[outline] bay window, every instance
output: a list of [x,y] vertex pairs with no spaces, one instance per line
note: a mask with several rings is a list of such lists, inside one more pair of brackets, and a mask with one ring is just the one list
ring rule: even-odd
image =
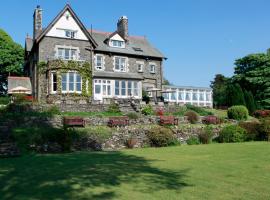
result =
[[139,82],[137,81],[115,80],[115,96],[125,97],[129,97],[133,96],[138,97],[139,95]]
[[62,78],[61,82],[62,88],[62,92],[65,93],[74,93],[76,92],[81,93],[82,89],[82,79],[79,73],[75,72],[68,72],[66,73],[62,73],[61,78]]
[[111,96],[111,81],[109,80],[105,80],[95,79],[94,82],[94,91],[95,89],[94,93],[97,95],[102,94],[102,96]]

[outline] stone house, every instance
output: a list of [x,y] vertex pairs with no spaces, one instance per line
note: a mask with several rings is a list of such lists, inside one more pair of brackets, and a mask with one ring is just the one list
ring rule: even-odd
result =
[[102,32],[94,30],[88,30],[82,23],[68,3],[63,9],[51,22],[46,28],[43,28],[42,19],[42,9],[38,5],[34,11],[33,20],[33,38],[27,36],[25,44],[25,65],[24,70],[26,75],[30,77],[33,90],[32,91],[33,95],[39,102],[56,103],[60,103],[68,98],[71,102],[75,99],[80,99],[80,101],[95,102],[93,101],[105,102],[111,99],[134,99],[140,101],[142,97],[142,89],[148,90],[152,88],[162,88],[163,73],[162,72],[164,57],[161,52],[151,45],[145,37],[139,36],[130,36],[128,32],[128,18],[125,16],[120,17],[117,23],[115,32]]

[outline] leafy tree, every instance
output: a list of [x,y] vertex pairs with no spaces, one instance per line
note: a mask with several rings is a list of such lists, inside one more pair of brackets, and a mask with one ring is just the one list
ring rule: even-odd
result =
[[250,115],[251,114],[256,110],[256,107],[253,95],[251,92],[244,89],[243,91],[245,100],[246,106],[249,111]]
[[218,107],[221,106],[227,106],[227,102],[226,95],[227,85],[229,80],[230,79],[221,74],[216,74],[214,80],[215,81],[211,81],[211,87],[213,90],[213,99],[214,105]]
[[163,79],[163,85],[172,85],[172,83],[170,83],[168,79],[164,78]]
[[24,61],[24,51],[21,45],[18,44],[14,42],[10,36],[2,29],[0,29],[0,94],[6,93],[7,89],[7,77],[9,74],[14,75],[21,75],[23,70],[22,69],[22,65]]
[[226,92],[227,102],[228,106],[239,105],[246,105],[244,95],[242,90],[239,84],[235,83],[237,84],[229,83],[231,84],[228,84]]
[[269,51],[265,54],[261,53],[257,54],[252,54],[244,57],[240,59],[236,60],[235,65],[236,65],[235,70],[235,74],[232,79],[233,79],[233,82],[240,84],[242,88],[251,91],[254,96],[255,100],[255,102],[259,104],[260,107],[268,109],[270,108],[270,51],[268,50]]

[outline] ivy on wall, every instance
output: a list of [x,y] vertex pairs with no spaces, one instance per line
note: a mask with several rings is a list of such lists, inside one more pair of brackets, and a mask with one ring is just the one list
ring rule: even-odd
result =
[[[46,62],[42,61],[38,63],[38,68],[40,73],[43,74],[48,72],[49,71],[55,70],[57,74],[57,85],[61,85],[61,74],[69,71],[72,70],[79,72],[82,78],[82,96],[92,96],[92,71],[90,62],[73,61],[53,60]],[[61,93],[61,87],[57,87],[57,91],[60,95]],[[73,95],[77,95],[79,94],[75,94]]]

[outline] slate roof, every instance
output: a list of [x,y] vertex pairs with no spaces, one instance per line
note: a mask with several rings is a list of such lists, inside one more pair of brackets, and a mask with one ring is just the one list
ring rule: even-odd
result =
[[[89,30],[89,31],[93,38],[97,43],[99,45],[94,50],[106,52],[120,53],[124,54],[135,55],[151,57],[164,58],[164,55],[157,49],[151,45],[145,37],[139,36],[129,36],[128,39],[128,43],[125,48],[117,48],[108,46],[105,42],[110,36],[113,32],[102,32],[94,30]],[[136,50],[134,49],[138,48],[142,50],[140,51]]]
[[203,87],[189,86],[182,86],[168,85],[163,85],[164,88],[171,88],[186,89],[191,89],[206,90],[212,90],[212,88],[208,87]]
[[119,78],[126,79],[128,78],[129,79],[133,79],[142,80],[143,78],[140,74],[136,73],[129,73],[113,72],[100,71],[97,71],[93,72],[93,74],[94,77],[111,78],[117,78],[115,77]]
[[8,79],[8,90],[10,90],[16,87],[20,86],[31,90],[32,92],[32,88],[31,84],[30,79],[29,77],[23,77],[9,76]]

